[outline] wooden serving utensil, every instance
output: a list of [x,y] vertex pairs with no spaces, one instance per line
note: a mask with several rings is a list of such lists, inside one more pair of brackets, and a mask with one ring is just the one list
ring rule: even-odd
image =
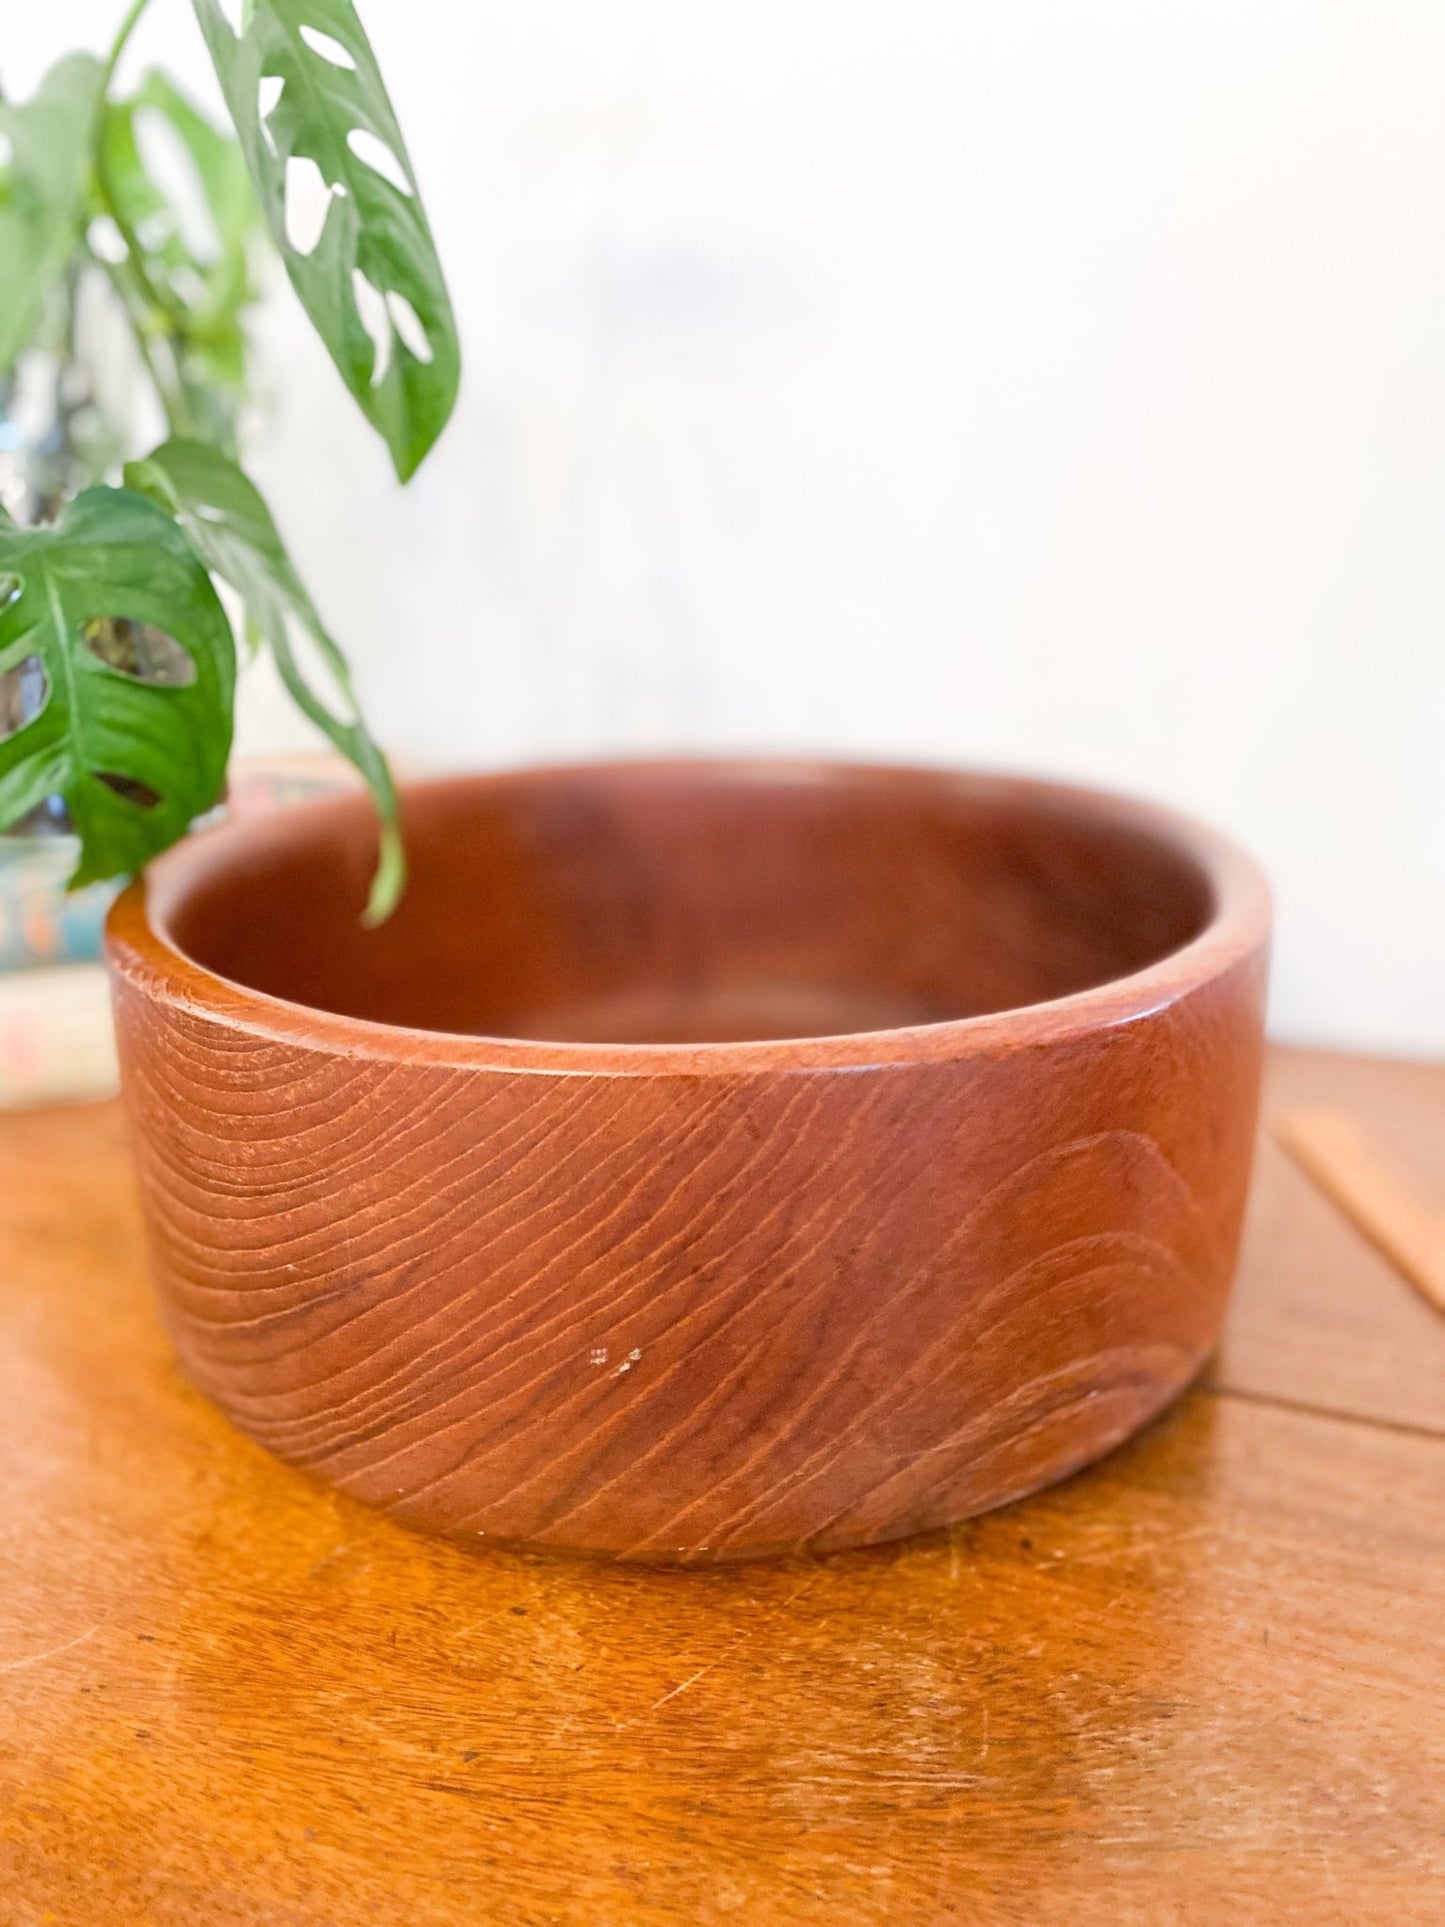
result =
[[1440,1311],[1445,1313],[1445,1211],[1413,1193],[1375,1154],[1353,1117],[1341,1110],[1301,1110],[1286,1113],[1274,1121],[1274,1135],[1288,1154],[1421,1294]]

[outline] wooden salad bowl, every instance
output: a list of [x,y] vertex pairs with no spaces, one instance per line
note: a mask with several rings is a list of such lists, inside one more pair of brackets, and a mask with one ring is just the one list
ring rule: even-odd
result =
[[607,765],[459,778],[410,788],[403,801],[413,880],[399,912],[377,931],[361,926],[376,836],[362,796],[331,798],[192,838],[121,895],[107,932],[126,1095],[159,1293],[185,1371],[238,1425],[278,1455],[406,1522],[470,1540],[577,1549],[633,1560],[691,1563],[868,1544],[964,1518],[1068,1475],[1128,1437],[1192,1380],[1216,1340],[1235,1261],[1258,1106],[1269,903],[1253,864],[1217,835],[1158,809],[1064,786],[939,772],[768,761]]

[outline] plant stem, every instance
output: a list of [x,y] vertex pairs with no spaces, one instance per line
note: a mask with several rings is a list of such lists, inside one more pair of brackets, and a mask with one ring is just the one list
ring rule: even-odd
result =
[[120,58],[139,20],[151,0],[133,0],[113,42],[103,72],[101,91],[103,95],[107,94]]
[[[102,263],[117,291],[143,363],[160,400],[172,433],[187,433],[193,426],[192,409],[176,340],[190,319],[164,291],[156,285],[146,266],[143,246],[118,197],[108,172],[106,153],[106,118],[110,109],[110,88],[121,57],[150,0],[132,0],[112,44],[103,73],[93,172],[96,196],[114,224],[126,249],[125,276],[113,262]],[[154,335],[163,334],[174,379],[169,379],[157,360]]]
[[103,269],[114,289],[146,373],[154,389],[172,434],[194,433],[194,413],[185,381],[177,362],[174,337],[167,334],[164,339],[171,370],[167,372],[158,358],[156,337],[146,323],[147,296],[132,272],[128,283],[127,272],[133,265],[132,261],[116,262],[106,260],[91,251],[91,258]]
[[[175,306],[155,285],[144,265],[142,246],[132,225],[120,206],[107,172],[103,124],[94,157],[94,172],[97,191],[106,212],[113,222],[125,246],[134,278],[147,303],[171,330],[183,320]],[[102,120],[109,104],[102,101]]]
[[94,158],[94,175],[98,195],[125,244],[133,275],[148,305],[173,326],[180,320],[172,303],[154,284],[145,267],[142,248],[132,226],[120,205],[107,171],[106,154],[106,121],[110,105],[110,88],[120,59],[150,0],[132,0],[113,42],[103,71]]

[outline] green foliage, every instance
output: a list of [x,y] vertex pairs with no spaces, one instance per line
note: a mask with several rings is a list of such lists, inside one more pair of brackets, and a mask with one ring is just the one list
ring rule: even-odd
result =
[[0,106],[0,133],[10,149],[6,165],[0,171],[0,375],[10,371],[36,325],[47,289],[66,269],[83,224],[89,189],[94,130],[104,78],[102,63],[88,54],[78,53],[65,57],[48,72],[34,98],[21,106]]
[[[176,344],[176,374],[189,393],[191,412],[221,439],[229,439],[230,419],[246,379],[245,311],[255,296],[248,254],[259,218],[244,159],[234,139],[218,130],[163,74],[152,70],[130,98],[105,104],[96,159],[103,205],[115,221],[131,261],[143,257],[147,296],[158,305],[160,327]],[[191,163],[214,237],[214,251],[207,259],[188,238],[180,211],[146,165],[137,129],[148,114],[169,125]]]
[[[405,481],[445,427],[456,397],[460,355],[445,284],[396,119],[369,44],[349,0],[246,0],[237,34],[215,0],[192,0],[239,139],[213,125],[164,75],[152,72],[124,99],[111,88],[118,58],[149,0],[132,0],[107,62],[74,53],[53,67],[31,102],[0,108],[0,379],[36,341],[47,306],[103,272],[127,320],[170,427],[165,442],[124,469],[127,486],[86,488],[49,529],[24,529],[0,514],[0,720],[0,830],[58,793],[82,844],[75,883],[137,870],[216,801],[233,727],[234,642],[211,575],[238,591],[249,628],[267,642],[294,701],[366,778],[380,814],[380,859],[367,914],[372,922],[390,913],[406,879],[394,789],[384,758],[356,710],[344,655],[316,612],[265,504],[236,461],[236,422],[248,388],[246,310],[254,298],[252,243],[264,221],[316,330]],[[171,186],[151,167],[140,131],[148,115],[165,122],[192,166],[214,245],[201,246]],[[329,194],[324,225],[310,252],[287,237],[288,172],[314,164]]]
[[[400,479],[408,478],[432,446],[451,412],[457,390],[459,358],[454,322],[429,227],[416,191],[405,146],[375,59],[350,0],[249,0],[241,36],[234,34],[217,0],[193,0],[272,235],[298,295],[361,409],[384,436]],[[304,254],[287,235],[288,164],[305,159],[315,163],[330,196],[320,239]],[[387,346],[374,341],[361,308],[361,282],[369,284],[376,328]],[[280,82],[280,92],[263,114],[262,81]],[[368,152],[397,175],[394,181],[363,157]]]
[[[146,495],[177,517],[199,558],[241,595],[249,627],[269,643],[286,686],[297,704],[364,776],[373,794],[381,824],[381,858],[371,891],[366,920],[378,922],[391,912],[405,882],[405,859],[399,831],[396,797],[387,764],[357,712],[345,658],[318,615],[289,558],[264,500],[238,466],[215,446],[176,437],[124,471],[127,486]],[[331,706],[313,683],[296,652],[296,627],[310,638],[336,690]]]
[[[73,885],[137,870],[217,801],[230,747],[235,665],[232,631],[208,574],[175,521],[149,500],[127,489],[96,487],[79,494],[52,528],[24,529],[0,517],[0,567],[6,600],[0,612],[0,675],[38,661],[46,688],[37,714],[0,741],[0,820],[12,822],[53,794],[63,795],[83,850]],[[146,661],[141,661],[130,632],[144,639]]]

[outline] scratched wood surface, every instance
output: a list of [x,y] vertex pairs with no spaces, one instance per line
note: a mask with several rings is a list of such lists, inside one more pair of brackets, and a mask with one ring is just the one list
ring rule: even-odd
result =
[[[117,1112],[111,1107],[0,1120],[0,1918],[7,1927],[304,1927],[714,1923],[1148,1923],[1437,1923],[1445,1874],[1445,1326],[1266,1141],[1236,1311],[1212,1379],[1134,1443],[1065,1486],[946,1534],[808,1563],[673,1574],[459,1549],[415,1536],[289,1471],[232,1431],[175,1372],[149,1293]],[[1294,1054],[1275,1058],[1267,1112],[1289,1101],[1345,1103],[1420,1180],[1445,1184],[1445,1071]]]

